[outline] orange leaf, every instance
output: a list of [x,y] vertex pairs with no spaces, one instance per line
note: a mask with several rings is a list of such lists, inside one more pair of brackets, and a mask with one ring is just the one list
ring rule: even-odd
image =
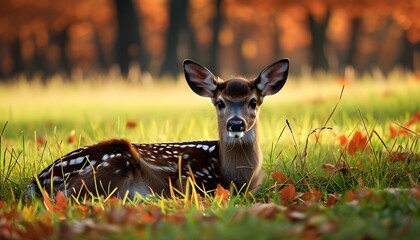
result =
[[303,193],[303,195],[299,198],[302,199],[304,201],[308,201],[312,198],[312,194],[310,192],[307,192]]
[[340,142],[340,146],[344,148],[346,145],[348,141],[347,137],[345,135],[341,135],[339,138]]
[[405,125],[407,127],[411,126],[411,125],[415,124],[415,123],[420,121],[420,112],[416,112],[413,116]]
[[396,162],[404,162],[409,159],[410,155],[410,153],[406,152],[399,152],[393,151],[395,152],[391,152],[391,154],[390,161],[395,163]]
[[316,189],[312,189],[311,191],[312,199],[317,202],[321,201],[322,196],[323,194],[317,190]]
[[230,193],[229,190],[225,189],[219,184],[218,183],[215,194],[215,199],[216,199],[221,202],[223,201],[227,201],[229,198]]
[[45,208],[46,206],[47,211],[49,211],[53,213],[55,212],[55,210],[54,206],[51,201],[51,199],[48,195],[48,193],[44,190],[43,189],[42,194],[43,201]]
[[337,170],[336,166],[335,166],[331,164],[323,164],[322,167],[326,172],[333,172]]
[[127,121],[126,126],[128,128],[135,128],[137,125],[138,124],[134,121]]
[[329,194],[327,200],[326,205],[327,207],[331,207],[336,204],[339,200],[339,197],[337,195]]
[[272,177],[275,182],[281,184],[282,184],[288,181],[288,179],[285,174],[279,171],[276,171],[272,173]]
[[0,209],[5,209],[3,208],[7,207],[7,202],[3,201],[0,201]]
[[353,134],[353,136],[348,145],[348,149],[347,150],[350,155],[354,155],[354,153],[358,150],[362,150],[366,144],[367,142],[367,136],[363,135],[361,132],[357,131]]
[[37,140],[37,144],[39,145],[43,145],[45,141],[43,137],[38,137]]
[[356,194],[355,195],[354,191],[351,190],[349,191],[345,194],[345,197],[347,202],[351,202],[355,200],[358,200],[358,198]]
[[389,126],[390,133],[390,137],[393,138],[394,138],[398,135],[398,131],[392,126]]
[[280,199],[282,204],[285,205],[291,203],[295,200],[296,195],[296,191],[294,186],[293,185],[289,185],[280,190]]
[[76,140],[75,136],[71,135],[68,137],[68,143],[74,143]]
[[301,199],[305,201],[314,200],[312,201],[318,202],[320,201],[322,197],[322,193],[318,191],[315,189],[311,189],[310,192],[307,192],[303,194],[300,198]]
[[66,210],[67,208],[67,200],[63,193],[60,191],[56,193],[55,206],[56,210],[61,212]]

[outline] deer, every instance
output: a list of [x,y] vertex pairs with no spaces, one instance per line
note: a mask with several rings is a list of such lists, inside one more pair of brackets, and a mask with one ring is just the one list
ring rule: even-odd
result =
[[30,198],[46,193],[53,196],[60,191],[66,196],[110,196],[134,198],[138,194],[145,197],[151,194],[160,194],[167,195],[175,189],[179,192],[184,192],[187,184],[192,183],[203,192],[213,192],[219,184],[226,189],[234,187],[240,191],[257,191],[261,185],[264,175],[262,168],[263,158],[258,139],[258,119],[259,111],[265,97],[279,92],[285,84],[289,69],[289,59],[281,59],[266,67],[253,81],[242,77],[236,77],[226,80],[216,76],[205,67],[194,61],[188,59],[183,61],[183,69],[187,83],[193,92],[200,96],[210,98],[216,110],[219,140],[166,143],[132,143],[124,139],[110,139],[88,146],[77,149],[57,159],[37,175],[33,177],[26,190],[25,194]]

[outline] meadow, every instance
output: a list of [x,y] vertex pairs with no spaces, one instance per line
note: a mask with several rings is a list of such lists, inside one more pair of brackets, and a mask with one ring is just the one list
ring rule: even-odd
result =
[[271,239],[275,238],[310,239],[414,238],[420,234],[420,162],[419,151],[420,107],[420,87],[418,75],[395,71],[387,77],[366,75],[352,79],[340,79],[330,74],[290,76],[286,85],[277,95],[266,98],[260,114],[260,142],[264,155],[264,168],[266,178],[260,190],[254,194],[236,195],[225,189],[218,189],[215,195],[197,196],[193,191],[185,195],[166,199],[159,196],[140,197],[135,199],[65,199],[61,195],[28,201],[24,196],[25,189],[31,178],[59,157],[77,148],[110,138],[124,138],[133,142],[146,143],[217,139],[217,127],[215,111],[209,100],[195,95],[181,78],[176,82],[124,81],[117,76],[94,77],[71,82],[55,77],[45,83],[20,79],[0,86],[0,239],[13,239],[128,238],[142,237],[146,239],[212,239],[220,237],[234,239]]

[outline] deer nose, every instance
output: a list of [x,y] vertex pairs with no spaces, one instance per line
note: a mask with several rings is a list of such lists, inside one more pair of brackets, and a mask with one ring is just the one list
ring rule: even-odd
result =
[[227,126],[227,130],[229,131],[238,132],[245,131],[245,123],[242,119],[238,118],[233,118],[229,120],[228,121]]

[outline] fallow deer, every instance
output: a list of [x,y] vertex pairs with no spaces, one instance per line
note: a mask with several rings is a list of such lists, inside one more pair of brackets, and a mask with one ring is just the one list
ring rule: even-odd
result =
[[258,117],[259,109],[265,96],[272,95],[278,92],[284,85],[288,75],[289,59],[283,59],[273,63],[263,70],[255,80],[249,80],[239,77],[230,79],[225,81],[214,75],[206,68],[191,60],[185,60],[183,65],[186,79],[189,86],[197,94],[204,97],[209,97],[216,109],[219,137],[219,141],[205,141],[147,144],[134,144],[122,139],[113,139],[78,149],[56,160],[32,180],[26,191],[27,196],[41,195],[42,189],[51,195],[61,190],[66,196],[89,194],[107,196],[111,194],[120,197],[126,194],[131,198],[138,194],[143,196],[154,193],[167,195],[173,188],[184,191],[189,177],[198,188],[204,191],[215,190],[218,184],[229,189],[233,183],[239,189],[255,190],[261,185],[262,177],[262,156],[258,141]]

